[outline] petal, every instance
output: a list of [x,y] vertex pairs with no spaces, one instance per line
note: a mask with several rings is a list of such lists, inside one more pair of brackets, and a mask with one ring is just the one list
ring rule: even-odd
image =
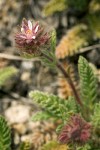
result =
[[32,39],[35,39],[36,37],[37,36],[32,36]]
[[28,20],[28,26],[31,31],[32,31],[32,24],[30,20]]
[[23,39],[26,39],[26,36],[20,35],[19,37]]
[[24,34],[17,34],[17,37],[24,39],[26,39],[26,35]]
[[37,25],[35,29],[34,33],[37,33],[38,29],[39,29],[39,25]]
[[35,24],[32,29],[32,30],[35,34],[36,32],[37,29],[36,29],[38,25],[38,29],[39,27],[39,23],[38,22],[36,23]]
[[21,32],[24,33],[24,29],[25,28],[21,27]]
[[24,33],[25,32],[29,29],[27,20],[25,19],[23,19],[22,24],[22,28],[24,29]]

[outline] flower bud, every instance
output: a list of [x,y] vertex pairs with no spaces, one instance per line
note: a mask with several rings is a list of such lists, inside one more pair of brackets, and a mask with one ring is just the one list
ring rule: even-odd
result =
[[29,19],[28,21],[25,19],[23,19],[22,24],[20,28],[20,31],[19,32],[15,34],[15,41],[16,45],[19,49],[21,54],[32,56],[40,56],[42,52],[42,50],[44,50],[48,48],[48,45],[50,45],[50,34],[47,30],[46,32],[46,27],[41,25],[40,23],[39,25],[39,22],[34,23],[34,25]]
[[63,127],[61,132],[58,138],[59,141],[64,144],[67,143],[72,143],[70,142],[74,143],[73,142],[78,144],[82,144],[86,143],[89,139],[91,134],[91,125],[82,118],[80,117],[82,116],[77,115],[73,115],[70,119],[68,123],[68,124]]

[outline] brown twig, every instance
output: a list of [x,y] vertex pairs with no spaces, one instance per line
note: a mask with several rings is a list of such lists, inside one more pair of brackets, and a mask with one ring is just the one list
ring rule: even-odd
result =
[[100,44],[95,44],[97,45],[93,45],[83,48],[80,49],[80,53],[88,51],[93,49],[100,48]]
[[83,105],[81,101],[77,91],[73,83],[73,82],[68,74],[63,67],[59,61],[57,64],[58,69],[62,72],[62,73],[68,82],[73,91],[73,93],[78,103],[79,104],[81,105],[79,106],[83,106]]
[[39,61],[39,59],[37,58],[28,59],[20,57],[21,56],[17,56],[5,53],[0,53],[0,58],[3,58],[13,60],[24,61],[22,60],[27,61]]

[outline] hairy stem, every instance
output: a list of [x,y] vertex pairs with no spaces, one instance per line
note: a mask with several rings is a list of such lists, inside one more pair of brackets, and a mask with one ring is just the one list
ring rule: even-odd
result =
[[[71,79],[69,75],[65,70],[59,61],[56,62],[56,67],[60,70],[68,82],[70,86],[71,87],[76,100],[78,104],[82,107],[83,105],[80,98],[74,85],[72,80]],[[53,61],[53,59],[45,54],[42,55],[46,58],[51,62]]]
[[73,91],[74,97],[75,95],[76,100],[78,103],[79,104],[81,105],[79,106],[83,106],[83,105],[78,94],[76,89],[74,85],[72,80],[71,79],[69,75],[65,70],[59,61],[58,63],[57,61],[57,67],[62,73],[67,80],[69,84]]

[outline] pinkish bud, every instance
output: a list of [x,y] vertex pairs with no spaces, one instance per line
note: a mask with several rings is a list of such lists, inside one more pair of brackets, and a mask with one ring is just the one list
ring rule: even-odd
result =
[[83,144],[89,140],[91,133],[91,125],[78,115],[73,115],[66,126],[64,126],[58,138],[59,141],[64,144],[66,143],[70,143],[73,142],[79,144]]
[[23,54],[27,54],[36,56],[40,56],[43,49],[47,48],[50,43],[50,37],[49,32],[47,32],[45,31],[45,27],[40,25],[37,21],[34,25],[33,25],[31,21],[29,19],[28,21],[25,19],[23,19],[21,27],[19,32],[18,33],[17,32],[15,36],[15,40],[17,47],[21,50],[19,51]]

